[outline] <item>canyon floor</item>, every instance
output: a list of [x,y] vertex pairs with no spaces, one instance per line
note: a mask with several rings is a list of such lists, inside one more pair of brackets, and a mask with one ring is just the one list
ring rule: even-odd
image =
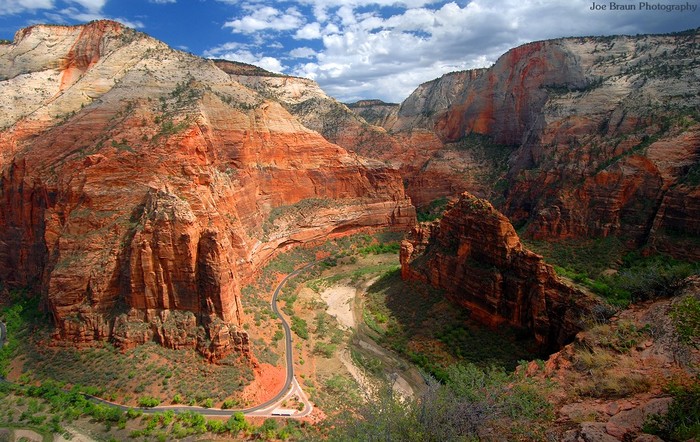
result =
[[[487,329],[473,322],[437,290],[425,284],[400,279],[397,251],[399,234],[387,233],[340,239],[314,249],[296,249],[277,257],[260,274],[256,283],[244,289],[244,303],[256,360],[251,362],[232,358],[211,365],[191,350],[169,350],[150,343],[122,353],[110,346],[83,349],[43,346],[49,335],[42,326],[27,330],[20,357],[15,358],[8,379],[28,385],[52,379],[70,386],[77,385],[114,401],[137,406],[143,397],[154,397],[162,404],[180,403],[218,408],[237,408],[255,405],[273,396],[285,381],[283,335],[269,307],[271,290],[291,269],[316,259],[320,264],[287,283],[278,301],[293,330],[295,372],[297,380],[315,406],[312,415],[301,420],[251,418],[239,434],[241,438],[304,440],[329,437],[339,439],[332,428],[374,403],[388,385],[399,403],[409,403],[430,393],[435,384],[429,378],[441,378],[450,367],[465,364],[517,373],[507,388],[531,392],[533,403],[543,405],[540,416],[513,425],[517,432],[504,429],[505,423],[484,425],[492,431],[478,435],[482,440],[495,440],[507,433],[519,440],[660,440],[641,435],[641,427],[651,414],[666,410],[672,401],[666,387],[670,382],[692,385],[700,357],[696,349],[678,344],[669,315],[679,298],[639,304],[614,316],[609,323],[593,323],[571,344],[549,358],[536,354],[533,343],[521,329]],[[45,400],[5,391],[0,396],[0,422],[15,432],[6,431],[8,441],[27,436],[23,431],[33,431],[45,439],[60,428],[78,440],[166,440],[175,438],[189,440],[217,440],[216,424],[203,424],[204,434],[188,433],[189,425],[163,413],[153,416],[136,414],[130,419],[71,417],[55,412]],[[292,398],[281,406],[295,410],[300,404]],[[687,292],[697,297],[697,283]]]

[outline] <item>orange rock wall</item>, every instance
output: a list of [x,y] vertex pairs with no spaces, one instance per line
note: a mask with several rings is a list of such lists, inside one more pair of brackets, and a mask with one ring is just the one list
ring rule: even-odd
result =
[[[465,190],[493,201],[516,225],[527,225],[526,236],[539,239],[584,238],[618,235],[632,247],[645,247],[690,260],[700,260],[697,174],[700,158],[700,87],[697,80],[700,34],[691,32],[680,35],[559,39],[532,43],[510,50],[488,69],[451,73],[418,87],[400,106],[394,118],[385,119],[387,132],[401,141],[399,150],[381,153],[381,158],[401,158],[393,163],[402,169],[409,195],[419,207],[440,196],[451,196]],[[500,154],[480,156],[461,143],[478,133],[510,150],[505,161]],[[369,112],[372,103],[365,103],[361,112]]]
[[[34,113],[17,108],[10,125],[0,132],[2,154],[0,200],[0,279],[11,286],[33,285],[44,297],[56,325],[56,338],[64,342],[85,343],[110,339],[124,349],[152,339],[170,348],[195,347],[212,361],[234,351],[250,354],[239,290],[277,251],[294,245],[369,228],[406,228],[415,222],[415,213],[397,171],[353,155],[303,126],[282,107],[236,82],[211,62],[169,49],[161,43],[110,22],[97,22],[81,27],[36,27],[18,34],[16,44],[1,47],[0,59],[26,60],[27,69],[36,69],[47,98]],[[18,50],[24,46],[36,48],[33,58]],[[55,39],[54,46],[44,51],[46,37]],[[21,80],[0,75],[9,84]],[[115,77],[101,84],[106,72]]]
[[570,340],[582,327],[581,319],[590,313],[596,302],[587,295],[562,283],[557,277],[552,267],[544,262],[542,257],[525,249],[508,219],[486,201],[465,192],[456,203],[446,212],[441,220],[415,228],[407,240],[402,243],[400,259],[403,279],[419,279],[445,291],[450,298],[467,309],[473,319],[490,326],[506,323],[530,330],[544,351],[557,349]]

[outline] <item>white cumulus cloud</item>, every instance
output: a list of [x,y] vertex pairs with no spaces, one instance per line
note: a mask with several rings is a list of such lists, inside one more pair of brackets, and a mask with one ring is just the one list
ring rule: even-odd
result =
[[0,15],[18,14],[25,12],[32,12],[43,9],[54,9],[54,4],[53,0],[2,0],[0,3]]
[[306,47],[299,47],[301,48],[296,48],[290,51],[289,54],[291,57],[296,58],[302,59],[311,58],[315,57],[317,55],[316,51],[310,48]]
[[223,27],[231,28],[235,32],[249,34],[264,30],[287,31],[300,28],[304,21],[302,14],[295,8],[289,8],[285,11],[281,11],[275,8],[269,6],[265,6],[251,12],[250,14],[237,19],[226,22]]
[[[250,36],[258,48],[252,51],[259,59],[266,56],[285,60],[289,73],[314,79],[330,94],[344,101],[375,97],[397,102],[404,99],[421,83],[438,77],[447,72],[488,66],[509,49],[530,41],[571,36],[649,33],[681,30],[697,26],[697,17],[692,14],[630,13],[602,13],[590,11],[590,0],[505,0],[497,2],[485,0],[291,0],[283,2],[268,0],[235,1],[237,14],[225,26],[242,35]],[[283,42],[284,49],[272,49],[270,41]]]
[[321,25],[317,22],[312,22],[314,23],[309,23],[303,26],[302,28],[298,29],[294,35],[294,39],[317,39],[321,37]]
[[246,63],[255,65],[272,72],[281,73],[285,71],[286,67],[282,64],[280,60],[274,57],[264,55],[263,53],[254,51],[254,48],[249,45],[236,42],[228,42],[205,51],[204,55],[205,57],[221,59]]
[[107,2],[107,0],[72,0],[70,2],[81,6],[90,12],[95,13],[101,11]]

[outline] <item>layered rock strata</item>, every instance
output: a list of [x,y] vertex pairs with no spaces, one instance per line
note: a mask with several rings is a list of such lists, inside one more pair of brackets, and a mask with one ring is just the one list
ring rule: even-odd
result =
[[[381,153],[384,158],[401,158],[392,164],[403,169],[408,191],[417,205],[424,205],[432,198],[466,190],[491,200],[515,223],[527,226],[526,235],[535,238],[584,238],[620,235],[633,246],[647,246],[685,259],[700,260],[699,188],[700,152],[700,32],[694,30],[678,34],[557,39],[532,43],[510,50],[488,69],[452,73],[419,86],[384,125],[389,134],[400,141],[399,151]],[[368,113],[368,106],[352,110]]]
[[582,327],[582,319],[590,316],[597,302],[593,298],[561,282],[550,265],[546,264],[540,256],[524,248],[509,220],[486,201],[465,192],[439,221],[419,226],[412,231],[409,239],[402,242],[400,255],[402,278],[424,281],[445,291],[450,298],[467,309],[475,320],[490,326],[506,323],[530,330],[543,350],[554,350],[571,340]]
[[239,83],[212,61],[176,51],[145,35],[109,21],[98,21],[80,27],[36,26],[19,31],[13,43],[0,46],[0,280],[8,286],[32,286],[43,295],[56,325],[56,337],[63,342],[88,343],[110,339],[124,348],[153,339],[171,348],[195,347],[213,361],[233,351],[250,353],[239,289],[276,253],[291,246],[369,228],[411,226],[416,216],[397,171],[349,153],[302,124],[280,104]]

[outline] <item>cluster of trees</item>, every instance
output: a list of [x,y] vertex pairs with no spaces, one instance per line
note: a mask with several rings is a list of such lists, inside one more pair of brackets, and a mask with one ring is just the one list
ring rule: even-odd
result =
[[428,390],[420,398],[406,399],[393,393],[390,385],[384,386],[377,395],[358,411],[360,416],[350,413],[342,417],[329,439],[335,441],[453,441],[478,440],[489,435],[500,434],[507,439],[527,438],[543,430],[543,426],[553,418],[552,405],[543,397],[541,386],[536,385],[534,381],[496,367],[484,369],[472,364],[453,365],[447,369],[448,379],[444,384],[430,380]]

